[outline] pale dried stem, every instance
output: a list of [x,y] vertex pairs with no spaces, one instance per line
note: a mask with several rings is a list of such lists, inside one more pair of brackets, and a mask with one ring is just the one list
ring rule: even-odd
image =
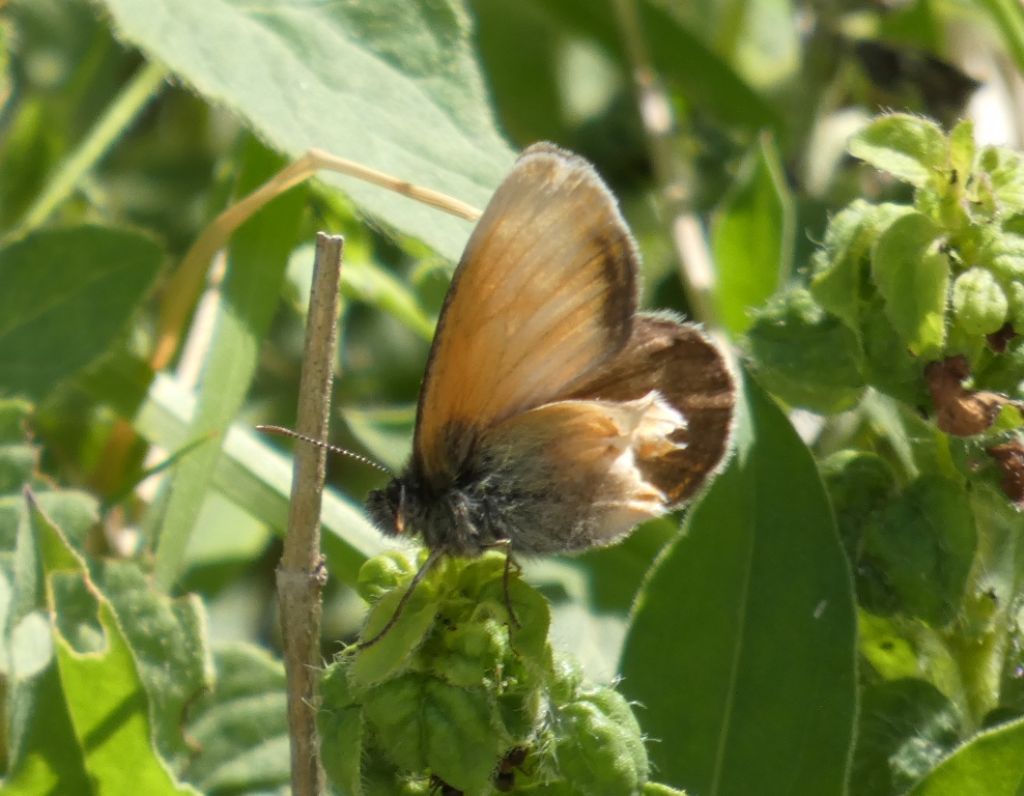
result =
[[224,246],[234,231],[271,200],[293,187],[309,179],[322,170],[332,171],[366,181],[467,220],[476,221],[481,212],[472,206],[434,190],[416,185],[344,158],[338,157],[317,149],[311,149],[242,199],[219,214],[203,231],[191,247],[166,287],[158,325],[156,344],[149,363],[154,370],[162,370],[173,357],[178,348],[183,329],[202,289],[206,273],[214,254]]
[[[318,706],[318,675],[321,665],[320,648],[321,594],[327,576],[320,550],[320,513],[326,466],[326,449],[312,445],[296,446],[288,524],[277,576],[286,677],[291,750],[292,793],[296,796],[319,796],[325,791],[315,719]],[[343,237],[317,234],[315,262],[308,317],[296,423],[298,432],[317,440],[327,440],[333,366],[337,339],[337,320]]]

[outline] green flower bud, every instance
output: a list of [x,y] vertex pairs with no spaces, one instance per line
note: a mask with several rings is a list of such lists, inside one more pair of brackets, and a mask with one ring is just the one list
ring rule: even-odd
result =
[[952,293],[953,308],[957,322],[967,333],[979,335],[989,334],[996,331],[1005,323],[1008,309],[1008,301],[1005,293],[991,271],[975,266],[960,274],[955,280]]
[[441,635],[441,649],[431,656],[430,665],[435,672],[454,685],[467,687],[495,680],[501,663],[509,654],[509,633],[507,625],[494,619],[483,621],[465,622],[445,630]]
[[559,704],[574,700],[584,681],[584,677],[581,667],[577,661],[565,655],[558,655],[553,662],[549,687],[552,700]]
[[1004,286],[1008,303],[1008,319],[1016,332],[1020,333],[1024,331],[1024,282],[1016,281]]
[[360,568],[357,579],[356,589],[362,599],[371,604],[375,603],[379,598],[415,573],[416,568],[405,553],[396,550],[387,552],[369,559]]
[[979,242],[977,246],[976,257],[971,262],[990,270],[1002,284],[1006,284],[1018,281],[1024,281],[1024,236],[1005,229],[1000,229],[994,225],[976,228],[976,236]]
[[545,598],[536,590],[524,582],[517,576],[509,580],[507,598],[516,617],[509,617],[506,602],[505,585],[502,578],[495,579],[480,593],[481,602],[493,606],[503,623],[511,625],[512,643],[516,652],[530,665],[546,668],[550,662],[550,650],[547,637],[550,625],[550,608]]
[[662,784],[654,783],[647,783],[642,790],[643,796],[686,796],[685,791],[679,790]]
[[580,695],[578,699],[559,709],[556,721],[557,746],[555,752],[561,774],[584,794],[640,794],[648,775],[648,761],[640,728],[629,705],[621,695],[609,688],[597,688]]

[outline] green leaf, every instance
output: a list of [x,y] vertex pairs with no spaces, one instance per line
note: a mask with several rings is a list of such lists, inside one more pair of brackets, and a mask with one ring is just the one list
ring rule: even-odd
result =
[[[349,670],[349,676],[354,687],[362,688],[394,676],[408,666],[411,654],[422,642],[433,626],[439,610],[439,567],[435,567],[413,591],[401,613],[396,615],[399,603],[405,597],[410,579],[387,592],[371,606],[361,637],[363,641],[373,638],[392,621],[396,622],[382,638],[369,647],[355,652],[356,658]],[[364,571],[377,563],[372,559],[360,574],[360,588],[364,589]]]
[[762,305],[788,275],[792,257],[794,212],[790,193],[786,185],[778,152],[771,137],[761,136],[757,146],[746,165],[745,172],[724,201],[716,216],[712,232],[712,246],[718,273],[717,300],[723,325],[735,336],[743,332],[752,324],[751,309]]
[[182,717],[195,698],[213,686],[213,664],[208,651],[203,605],[195,595],[172,599],[154,589],[147,575],[133,562],[99,560],[91,568],[91,574],[116,612],[125,637],[137,662],[139,673],[149,697],[156,746],[166,760],[175,760],[191,753],[182,732]]
[[893,204],[872,205],[862,200],[856,200],[832,218],[827,229],[823,248],[813,256],[814,274],[811,281],[811,293],[818,302],[831,313],[843,319],[850,329],[861,334],[861,300],[868,283],[865,273],[869,264],[869,253],[882,232],[896,220],[913,211],[909,206]]
[[973,173],[976,154],[976,147],[973,121],[966,119],[958,122],[951,132],[949,139],[949,160],[951,169],[956,173],[956,179],[959,184],[965,183]]
[[91,584],[84,563],[67,543],[60,530],[33,505],[32,523],[46,580],[51,611],[57,610],[54,601],[57,583],[76,578],[92,595],[98,614],[96,618],[104,638],[103,649],[95,652],[80,653],[60,631],[61,622],[56,622],[54,633],[57,665],[61,686],[80,752],[90,778],[100,790],[112,792],[141,792],[149,794],[197,794],[193,789],[178,785],[153,747],[153,730],[150,719],[147,696],[131,650],[110,604]]
[[[781,134],[783,126],[777,109],[746,82],[729,61],[710,47],[682,21],[670,5],[648,1],[639,4],[641,25],[657,71],[664,79],[694,106],[706,109],[725,124],[739,126],[751,131],[771,130]],[[577,0],[576,8],[595,26],[604,23],[616,40],[615,47],[622,47],[624,39],[614,13],[594,14],[594,5],[583,0]],[[564,3],[549,4],[560,7]]]
[[851,796],[895,796],[903,793],[926,773],[957,743],[961,729],[960,718],[951,702],[930,683],[917,679],[907,678],[870,685],[863,691],[858,722],[858,736],[851,773]]
[[149,239],[130,231],[94,226],[41,231],[0,249],[0,369],[6,393],[21,393],[37,400],[45,396],[56,384],[105,352],[119,335],[152,282],[162,259],[162,251]]
[[930,399],[924,379],[924,366],[921,360],[911,354],[902,337],[897,331],[890,319],[883,299],[877,295],[863,307],[863,363],[865,380],[873,387],[912,406],[927,406]]
[[[695,107],[706,108],[725,124],[736,125],[755,132],[769,128],[780,134],[784,128],[778,110],[746,82],[727,59],[723,58],[683,24],[671,10],[671,5],[643,1],[640,5],[641,24],[658,73]],[[601,15],[593,13],[593,4],[584,1],[579,5],[592,20],[604,16],[618,41],[616,46],[622,47],[623,36],[614,14]]]
[[1001,328],[1006,320],[1009,304],[1006,293],[990,270],[978,267],[973,267],[959,274],[953,283],[952,294],[952,306],[956,320],[966,333],[973,336],[981,336],[991,334]]
[[962,794],[984,794],[988,796],[1018,796],[1024,783],[1024,720],[1017,720],[981,732],[937,766],[935,770],[910,791],[909,796],[958,796]]
[[41,568],[28,502],[20,495],[0,498],[0,513],[6,534],[11,540],[11,553],[0,554],[4,583],[10,584],[3,628],[5,650],[9,658],[5,667],[6,701],[7,776],[3,788],[4,793],[31,795],[56,791],[87,793],[89,786],[84,761],[74,733],[53,655],[53,636],[46,607]]
[[887,315],[911,352],[920,357],[938,355],[945,340],[945,315],[950,268],[947,256],[938,247],[942,233],[926,215],[911,213],[900,218],[890,225],[877,241],[872,256],[872,274],[877,288],[884,300]]
[[317,724],[321,742],[321,755],[327,777],[336,789],[351,796],[363,796],[361,768],[364,754],[364,724],[360,707],[351,695],[344,665],[332,663],[325,671],[320,684],[321,708],[317,716]]
[[[260,348],[276,309],[289,253],[295,240],[303,208],[303,191],[292,191],[257,213],[233,237],[229,253],[229,270],[216,320],[215,331],[204,364],[203,375],[189,432],[190,440],[213,434],[210,441],[187,454],[176,466],[156,548],[155,574],[159,585],[168,590],[179,575],[190,534],[194,528],[223,444],[223,433],[241,409],[257,366]],[[243,193],[274,171],[281,162],[254,141],[249,141],[238,192]]]
[[[201,95],[238,113],[270,146],[294,158],[314,146],[482,207],[512,162],[512,154],[497,132],[486,99],[482,80],[471,53],[469,22],[461,6],[450,0],[411,2],[387,5],[289,2],[260,5],[231,0],[213,5],[203,0],[103,0],[121,37],[172,69]],[[325,173],[323,180],[342,187],[362,209],[428,244],[452,260],[457,260],[468,236],[469,224],[361,181]]]
[[860,398],[866,385],[860,370],[861,353],[854,333],[838,318],[823,311],[805,289],[793,289],[774,298],[757,314],[744,342],[744,347],[751,354],[757,375],[767,389],[787,403],[823,413],[833,413],[852,408]]
[[927,474],[913,481],[906,490],[869,521],[864,531],[864,554],[880,567],[894,590],[901,610],[910,616],[920,618],[937,628],[951,621],[958,611],[977,543],[975,524],[967,492],[961,484],[942,477]]
[[364,715],[381,741],[384,753],[399,767],[408,771],[431,770],[447,781],[457,783],[461,789],[477,792],[489,783],[496,762],[502,755],[500,742],[492,725],[487,693],[483,687],[459,688],[436,678],[417,674],[407,674],[377,686],[366,694],[364,701]]
[[281,788],[289,782],[290,758],[286,711],[285,674],[282,664],[257,647],[247,644],[236,643],[219,646],[214,652],[216,683],[214,691],[197,702],[190,714],[187,732],[199,750],[183,773],[183,778],[193,783],[205,793],[216,791],[249,792]]
[[854,569],[854,574],[860,601],[865,602],[865,590],[871,587],[870,572],[865,572],[859,559],[862,547],[863,531],[868,518],[890,500],[896,487],[896,476],[891,466],[882,457],[870,452],[848,449],[837,452],[820,464],[823,479],[829,494],[835,515],[840,536]]
[[16,492],[18,488],[31,481],[36,469],[38,458],[38,449],[34,446],[22,443],[0,445],[0,494]]
[[621,667],[623,692],[645,707],[638,714],[645,733],[660,740],[649,749],[658,778],[704,795],[741,794],[843,794],[855,713],[854,616],[850,576],[827,498],[812,458],[778,407],[747,378],[738,401],[737,450],[730,465],[688,517],[687,530],[662,556],[638,598]]
[[370,453],[374,459],[397,473],[409,459],[415,419],[415,405],[411,404],[396,407],[360,409],[349,407],[341,408],[340,413],[350,432]]
[[71,725],[56,665],[47,667],[39,676],[18,681],[9,691],[7,701],[13,733],[10,739],[8,770],[2,789],[5,796],[35,796],[46,793],[91,793],[91,785],[79,746]]
[[987,174],[999,214],[1005,217],[1024,211],[1024,157],[1019,153],[1005,147],[990,146],[982,150],[978,166],[979,170]]
[[892,114],[877,119],[851,138],[848,149],[853,155],[886,172],[918,188],[928,187],[948,166],[948,142],[942,130],[935,123],[925,119],[904,114]]
[[[391,315],[427,341],[433,338],[434,320],[428,317],[406,285],[377,263],[367,258],[354,257],[346,236],[341,282],[342,295],[346,298],[367,304]],[[310,243],[295,248],[290,257],[288,267],[288,279],[297,289],[299,299],[303,304],[301,309],[304,314],[312,280],[315,246]]]
[[863,678],[867,679],[876,674],[883,679],[890,680],[919,677],[921,673],[921,662],[918,657],[919,652],[912,640],[907,638],[905,631],[906,623],[903,619],[876,616],[862,609],[858,613],[858,632],[859,650],[864,659]]
[[976,251],[974,259],[976,265],[983,266],[991,270],[995,277],[1005,286],[1024,282],[1024,236],[1011,231],[1001,230],[994,224],[983,229],[982,240]]
[[642,792],[643,796],[686,796],[685,792],[657,783],[646,783]]
[[[172,451],[196,443],[197,438],[189,435],[196,400],[193,392],[165,373],[154,376],[145,364],[129,356],[107,357],[103,367],[94,368],[80,382],[89,392],[110,405],[124,417],[130,417],[136,429],[148,440]],[[286,528],[292,477],[292,461],[268,442],[266,437],[236,421],[225,434],[224,449],[212,474],[211,484],[238,506],[282,532]],[[362,507],[332,488],[324,491],[322,513],[324,550],[331,573],[352,583],[366,559],[384,550],[382,537],[369,521]]]

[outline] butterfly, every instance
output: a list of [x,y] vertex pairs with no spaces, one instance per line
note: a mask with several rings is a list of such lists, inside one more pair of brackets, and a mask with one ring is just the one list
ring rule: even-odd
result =
[[722,350],[699,328],[668,313],[637,313],[639,254],[611,193],[587,160],[542,142],[525,149],[494,194],[471,235],[443,304],[419,396],[411,460],[401,473],[367,497],[367,513],[386,536],[420,537],[431,554],[420,575],[440,556],[474,557],[501,545],[511,554],[532,555],[578,551],[619,541],[642,521],[664,514],[693,497],[722,464],[729,447],[735,403],[735,382]]

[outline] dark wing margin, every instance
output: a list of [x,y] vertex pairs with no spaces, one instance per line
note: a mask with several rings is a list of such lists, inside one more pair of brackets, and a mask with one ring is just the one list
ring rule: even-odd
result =
[[677,506],[692,498],[709,478],[719,470],[726,457],[732,432],[736,397],[735,380],[723,352],[698,326],[680,322],[668,315],[640,315],[635,318],[631,340],[620,353],[591,377],[572,396],[579,399],[632,400],[656,390],[685,417],[687,429],[676,432],[674,441],[685,443],[685,447],[660,457],[639,462],[641,470],[666,496],[668,506]]

